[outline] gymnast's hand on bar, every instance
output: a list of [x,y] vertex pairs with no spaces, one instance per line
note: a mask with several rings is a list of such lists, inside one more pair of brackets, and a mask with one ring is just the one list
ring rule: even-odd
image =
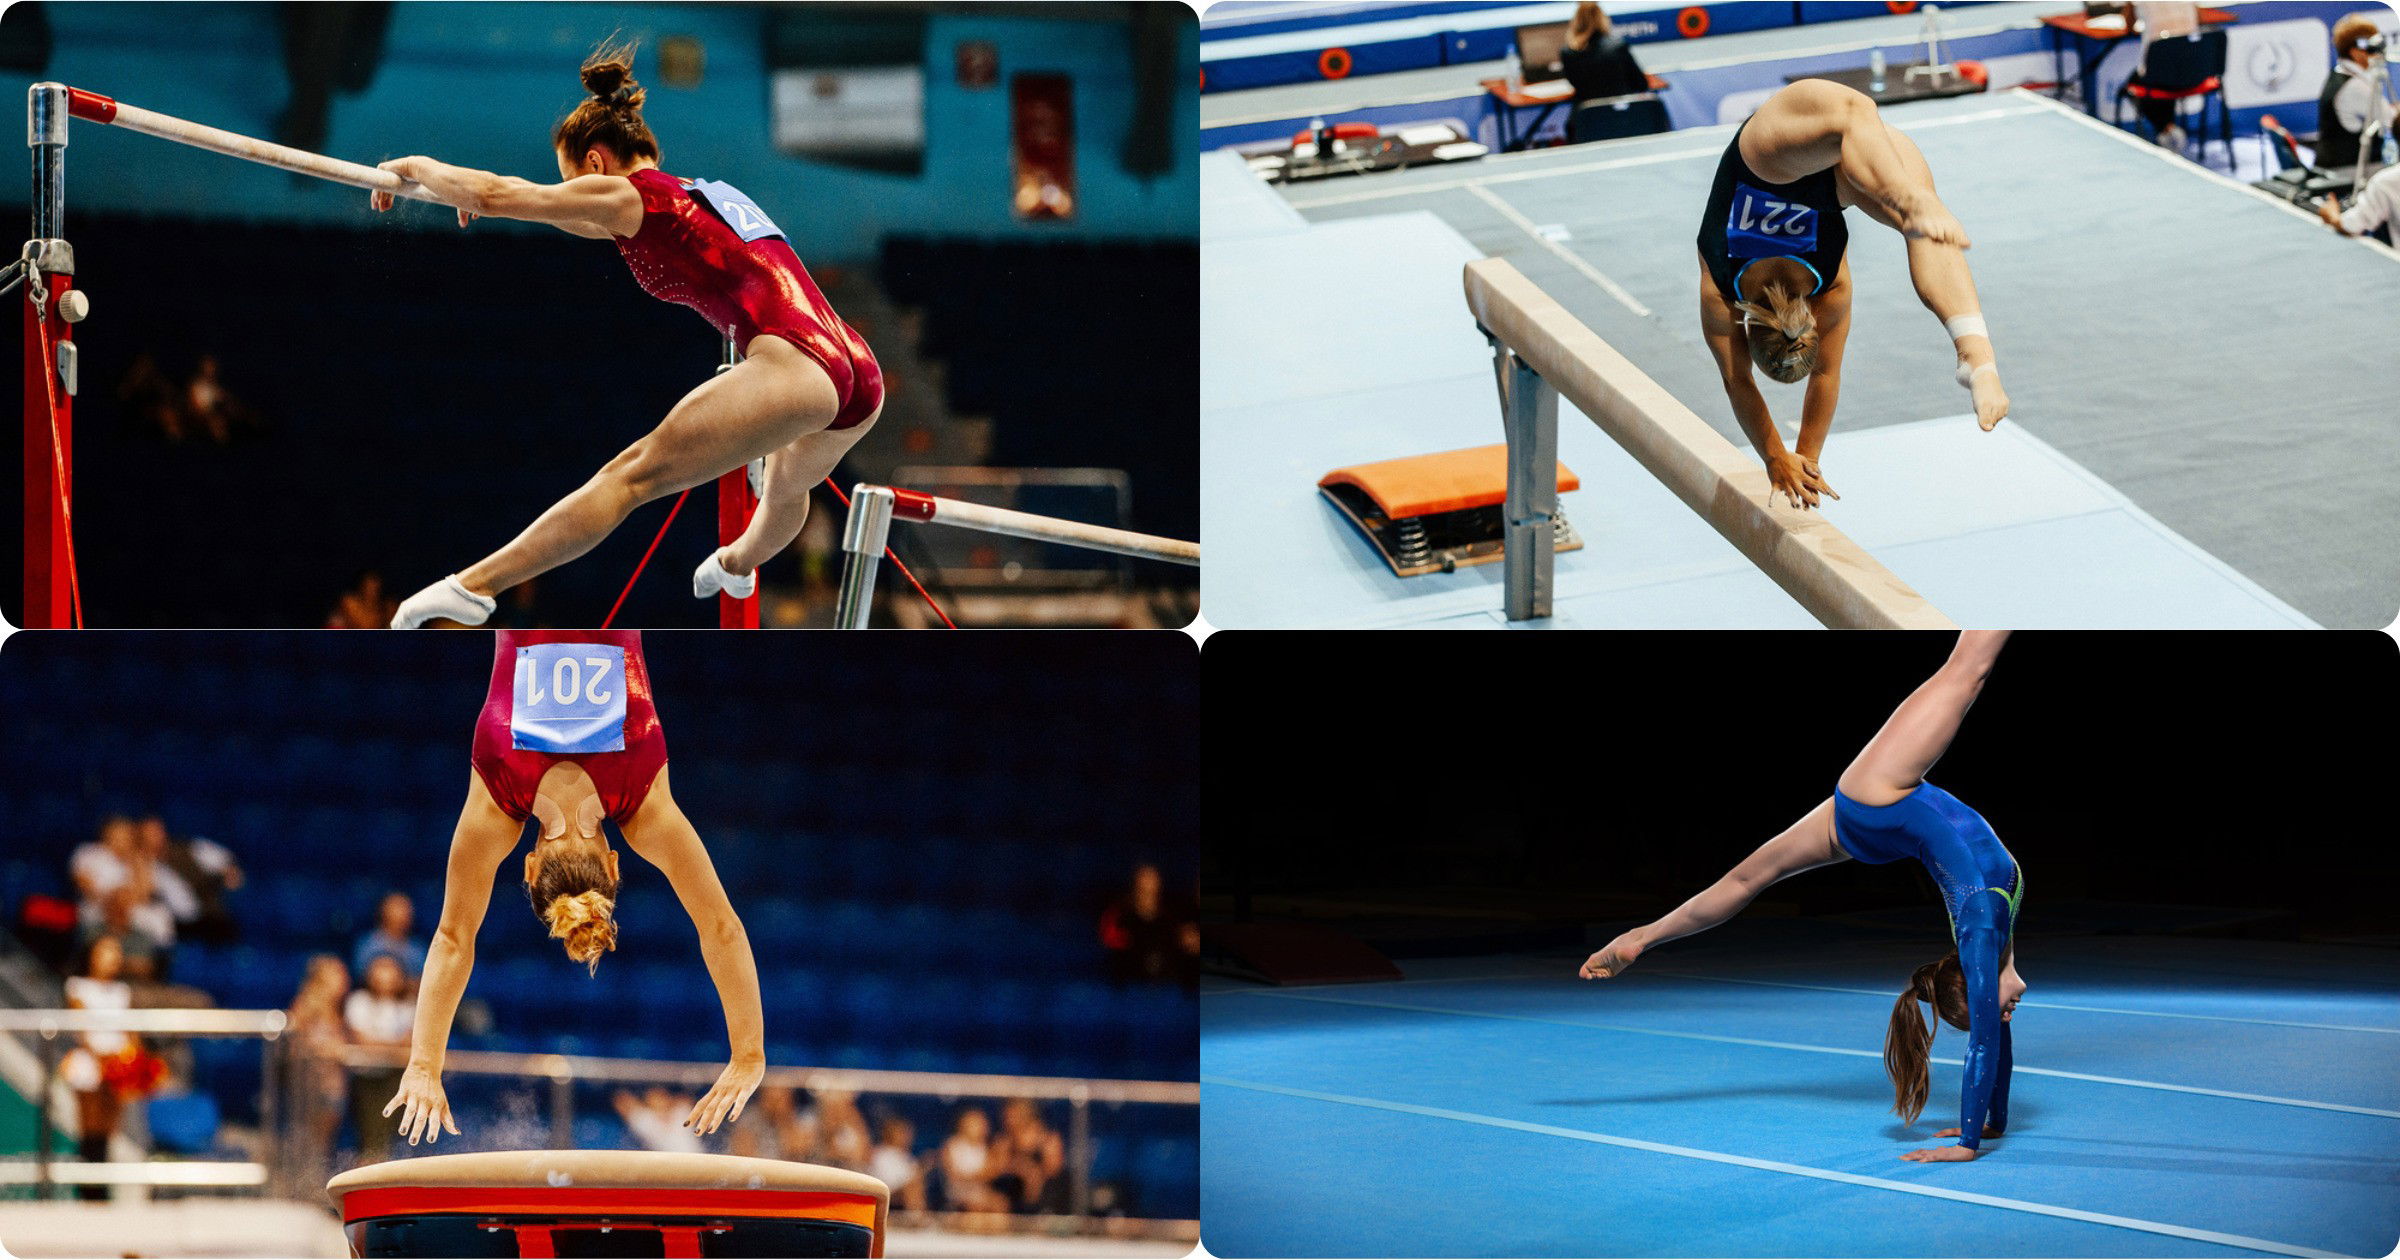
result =
[[683,1125],[696,1134],[705,1136],[714,1132],[723,1124],[738,1119],[747,1101],[760,1084],[766,1067],[763,1061],[737,1058],[724,1070],[711,1090],[695,1104]]
[[1773,492],[1782,494],[1793,507],[1805,510],[1818,505],[1820,495],[1838,500],[1842,497],[1829,486],[1815,461],[1786,450],[1771,453],[1764,459]]
[[443,1129],[455,1136],[460,1133],[450,1110],[438,1071],[413,1063],[405,1070],[397,1092],[381,1113],[388,1119],[396,1109],[403,1109],[399,1130],[413,1147],[422,1138],[429,1143],[437,1142]]
[[1636,932],[1629,932],[1621,935],[1601,950],[1592,954],[1579,969],[1579,977],[1586,979],[1606,979],[1621,975],[1636,962],[1646,948]]
[[[410,156],[390,160],[379,164],[378,169],[391,172],[414,184],[423,185],[427,168],[441,165],[432,159],[419,156]],[[378,212],[389,211],[396,202],[395,194],[375,189],[370,192],[371,207]],[[472,223],[477,216],[463,209],[458,209],[456,213],[459,226],[463,228]]]

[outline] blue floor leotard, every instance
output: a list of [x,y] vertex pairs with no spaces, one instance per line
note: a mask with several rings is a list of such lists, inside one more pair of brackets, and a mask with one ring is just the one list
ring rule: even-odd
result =
[[1870,807],[1835,791],[1835,838],[1854,859],[1874,865],[1914,857],[1931,873],[1944,899],[1966,984],[1970,1022],[1960,1125],[1962,1146],[1978,1149],[1987,1121],[1994,1130],[2005,1130],[2012,1059],[2009,1025],[2000,1018],[1999,981],[2022,891],[2021,871],[1984,817],[1944,790],[1926,781],[1894,804]]

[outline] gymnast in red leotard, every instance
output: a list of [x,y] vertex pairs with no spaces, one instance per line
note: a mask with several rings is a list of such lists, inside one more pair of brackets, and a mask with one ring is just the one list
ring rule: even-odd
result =
[[400,1129],[412,1144],[457,1131],[441,1080],[450,1027],[473,967],[475,942],[500,867],[517,846],[529,817],[539,823],[524,863],[524,887],[532,907],[571,959],[595,972],[601,955],[615,949],[619,864],[601,823],[614,821],[630,848],[662,871],[699,933],[704,959],[725,1013],[731,1051],[728,1066],[684,1123],[704,1135],[739,1115],[764,1073],[764,1024],[755,962],[744,931],[700,838],[672,797],[664,742],[638,631],[501,631],[489,689],[475,730],[467,801],[450,847],[441,917],[427,956],[418,996],[410,1062],[384,1116],[403,1109]]
[[[642,288],[656,298],[692,308],[742,350],[744,361],[689,392],[651,433],[636,441],[499,551],[404,600],[391,625],[411,629],[439,619],[480,626],[494,610],[496,594],[585,554],[641,504],[683,491],[763,457],[760,504],[741,536],[704,559],[692,578],[695,597],[753,594],[756,566],[791,543],[805,523],[811,493],[879,417],[884,394],[880,368],[866,342],[835,313],[781,231],[757,204],[726,183],[676,178],[659,169],[660,147],[641,114],[644,91],[631,79],[632,47],[617,45],[596,51],[580,70],[589,95],[552,133],[562,182],[542,184],[411,156],[381,164],[457,210],[462,228],[477,217],[516,218],[615,243]],[[387,211],[395,198],[377,191],[372,204]]]

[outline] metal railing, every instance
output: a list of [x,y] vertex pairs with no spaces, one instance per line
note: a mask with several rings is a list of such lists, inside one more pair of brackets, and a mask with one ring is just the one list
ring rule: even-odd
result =
[[267,1185],[273,1175],[267,1162],[190,1160],[169,1163],[98,1163],[57,1159],[49,1096],[64,1056],[62,1042],[84,1033],[112,1032],[184,1037],[253,1037],[261,1039],[263,1092],[260,1100],[262,1129],[273,1132],[282,1036],[289,1024],[280,1010],[142,1009],[129,1010],[0,1009],[0,1032],[29,1033],[35,1040],[42,1066],[41,1083],[34,1096],[34,1158],[30,1161],[0,1161],[0,1184],[32,1184],[37,1198],[49,1199],[60,1184],[105,1185],[246,1187]]

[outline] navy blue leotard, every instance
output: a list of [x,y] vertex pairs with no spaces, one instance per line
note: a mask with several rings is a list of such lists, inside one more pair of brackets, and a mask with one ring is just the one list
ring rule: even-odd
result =
[[2008,1024],[2000,1016],[1999,981],[2023,887],[2019,867],[1984,817],[1946,791],[1926,781],[1894,804],[1870,807],[1835,791],[1835,840],[1858,861],[1877,865],[1909,857],[1920,861],[1933,877],[1944,899],[1966,984],[1970,1021],[1960,1124],[1962,1146],[1978,1149],[1987,1121],[1994,1130],[2005,1130],[2012,1059]]

